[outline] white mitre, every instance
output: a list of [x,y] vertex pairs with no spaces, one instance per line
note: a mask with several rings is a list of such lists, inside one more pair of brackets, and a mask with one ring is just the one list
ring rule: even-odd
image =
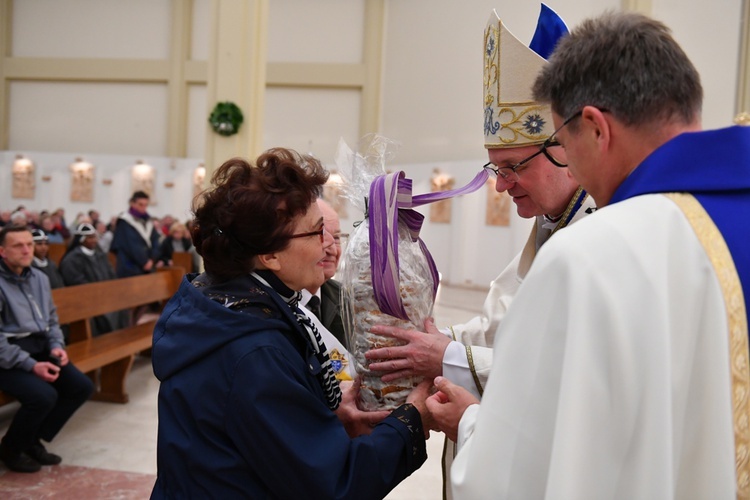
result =
[[497,12],[493,10],[484,33],[484,123],[485,145],[487,149],[518,147],[543,143],[554,131],[550,106],[536,102],[532,98],[532,86],[542,67],[546,64],[546,60],[516,38],[506,27],[500,19]]

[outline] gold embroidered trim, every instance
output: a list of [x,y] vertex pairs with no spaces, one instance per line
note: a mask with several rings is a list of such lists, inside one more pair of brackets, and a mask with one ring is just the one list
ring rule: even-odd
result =
[[731,255],[723,237],[709,216],[700,204],[692,195],[680,193],[669,193],[664,196],[675,202],[685,215],[696,233],[714,268],[724,295],[728,318],[732,391],[737,491],[737,498],[750,498],[750,399],[750,352],[748,348],[748,330],[745,301],[740,281]]
[[468,361],[469,365],[474,381],[479,393],[480,397],[483,395],[483,389],[480,382],[479,378],[476,372],[471,347],[470,345],[465,346]]
[[457,341],[457,338],[455,332],[453,328],[453,326],[449,327],[449,328],[451,332],[452,340]]
[[[502,103],[501,96],[501,66],[503,29],[501,21],[487,26],[484,33],[484,56],[483,79],[485,113],[490,113],[485,115],[485,147],[491,149],[524,145],[541,144],[551,135],[552,125],[549,105],[536,102],[532,100],[519,102],[510,101]],[[514,36],[508,32],[509,37]]]
[[[568,217],[575,206],[579,197],[583,191],[583,187],[579,186],[579,188],[575,192],[572,198],[561,217],[560,221],[553,230],[551,234],[553,234],[559,230],[567,226],[570,222],[568,219]],[[578,209],[583,208],[583,204],[585,201],[585,197],[584,200],[581,200],[581,207]],[[588,197],[588,194],[585,196]]]
[[[467,345],[465,347],[468,362],[471,373],[480,396],[483,394],[483,389],[479,380],[474,364],[471,346]],[[453,341],[458,341],[454,330],[452,326],[451,325],[450,329]]]
[[[487,137],[494,138],[500,142],[494,142],[486,141],[486,146],[495,147],[506,145],[511,145],[517,147],[523,144],[532,144],[544,142],[549,136],[545,131],[547,127],[546,121],[542,116],[546,111],[544,105],[535,104],[529,106],[523,105],[514,107],[506,106],[495,108],[497,113],[496,121],[500,128],[497,132]],[[527,130],[523,121],[533,119],[538,116],[543,123],[538,125],[538,132],[533,133]],[[521,138],[529,140],[526,142],[521,142]],[[504,132],[505,137],[500,135]]]
[[[485,92],[485,96],[493,97],[492,88],[494,84],[498,84],[494,95],[500,96],[500,89],[499,68],[496,59],[496,55],[499,54],[500,49],[499,45],[500,41],[500,30],[499,26],[488,26],[485,32],[484,41],[484,72],[483,76]],[[492,40],[492,44],[490,46],[490,40]]]
[[[448,478],[450,473],[449,468],[448,458],[447,458],[451,447],[450,444],[451,442],[446,435],[444,440],[444,444],[443,451],[441,459],[442,479],[442,499],[447,500],[448,497],[447,490],[449,486],[448,482]],[[453,446],[454,453],[453,454],[455,457],[455,446]],[[451,464],[453,460],[453,457],[451,457]]]

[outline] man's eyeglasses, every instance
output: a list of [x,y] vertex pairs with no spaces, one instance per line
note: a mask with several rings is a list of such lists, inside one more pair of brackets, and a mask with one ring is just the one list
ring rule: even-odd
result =
[[[582,115],[582,110],[577,112],[565,120],[561,126],[553,132],[551,136],[544,142],[538,151],[517,163],[511,166],[505,167],[495,167],[490,161],[482,167],[493,175],[501,177],[507,182],[518,182],[519,178],[518,170],[540,154],[544,154],[547,159],[554,165],[561,168],[568,166],[567,162],[560,160],[551,153],[548,148],[561,146],[560,142],[556,139],[557,134],[574,119]],[[606,112],[603,108],[601,111]]]
[[532,160],[542,154],[552,163],[556,166],[561,167],[567,166],[567,164],[553,155],[547,148],[560,146],[559,142],[553,140],[554,134],[543,143],[539,150],[528,157],[511,166],[503,167],[495,167],[490,161],[482,167],[496,177],[500,177],[507,182],[517,182],[519,178],[518,170],[527,165]]
[[321,243],[323,243],[325,238],[326,231],[325,226],[322,226],[321,229],[314,231],[296,234],[289,236],[289,239],[302,238],[311,236],[318,235]]

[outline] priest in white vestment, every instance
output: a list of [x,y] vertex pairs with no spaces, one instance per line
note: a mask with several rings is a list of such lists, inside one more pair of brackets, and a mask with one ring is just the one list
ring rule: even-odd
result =
[[439,391],[427,403],[440,428],[460,444],[451,472],[454,498],[586,499],[717,498],[746,497],[750,492],[750,431],[747,311],[744,298],[750,291],[750,252],[742,220],[750,210],[750,129],[739,127],[699,133],[702,92],[697,72],[664,25],[635,13],[614,13],[586,22],[561,41],[534,86],[535,99],[551,103],[557,131],[554,137],[565,147],[570,170],[596,201],[600,211],[554,237],[541,249],[495,336],[493,367],[481,402],[442,376],[435,380]]

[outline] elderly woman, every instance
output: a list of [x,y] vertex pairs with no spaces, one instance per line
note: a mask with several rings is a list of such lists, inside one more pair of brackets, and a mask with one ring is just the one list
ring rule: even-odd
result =
[[192,247],[191,241],[185,225],[179,222],[173,222],[169,227],[169,233],[160,244],[157,259],[157,266],[173,266],[173,256],[174,252],[189,252]]
[[317,287],[325,280],[323,263],[327,247],[334,244],[315,200],[328,175],[317,160],[286,149],[272,149],[258,157],[256,168],[239,159],[229,160],[214,173],[211,189],[202,196],[195,211],[194,244],[204,259],[206,273],[187,278],[165,309],[154,331],[153,367],[161,383],[159,395],[158,476],[151,498],[269,498],[290,499],[381,498],[426,460],[423,419],[427,386],[417,387],[406,403],[357,438],[359,423],[372,421],[372,415],[354,408],[354,396],[348,392],[343,397],[319,333],[298,307],[301,289]]

